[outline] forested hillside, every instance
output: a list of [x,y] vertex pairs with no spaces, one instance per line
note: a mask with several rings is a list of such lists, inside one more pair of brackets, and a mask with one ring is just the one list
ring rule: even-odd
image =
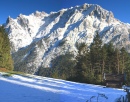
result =
[[124,74],[125,72],[126,76],[126,82],[123,84],[129,84],[130,86],[130,56],[125,49],[125,48],[122,47],[121,49],[115,48],[112,43],[102,45],[102,39],[101,41],[99,34],[97,33],[94,39],[92,44],[88,48],[87,45],[83,43],[74,45],[77,47],[78,51],[78,55],[74,58],[72,53],[68,53],[64,55],[62,55],[56,58],[52,61],[52,68],[40,68],[38,75],[47,76],[56,78],[60,78],[64,79],[69,80],[80,82],[98,84],[103,84],[103,74],[105,73]]
[[5,31],[3,27],[1,25],[0,30],[0,70],[13,70],[13,62],[10,52],[10,44],[8,36]]

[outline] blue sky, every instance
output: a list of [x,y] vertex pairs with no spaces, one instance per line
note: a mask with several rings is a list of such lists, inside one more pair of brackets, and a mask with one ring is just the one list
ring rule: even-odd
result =
[[105,9],[113,12],[115,17],[123,22],[128,23],[130,23],[130,0],[1,0],[0,11],[0,24],[1,24],[5,23],[8,16],[11,16],[12,18],[16,18],[20,13],[26,15],[28,15],[36,11],[36,10],[41,11],[43,11],[49,13],[52,11],[57,11],[63,8],[67,8],[72,7],[77,5],[81,5],[85,3],[93,4],[97,4],[104,8]]

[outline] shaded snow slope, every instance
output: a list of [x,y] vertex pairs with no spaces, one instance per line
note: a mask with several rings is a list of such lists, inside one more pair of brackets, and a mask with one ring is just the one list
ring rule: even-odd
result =
[[76,43],[80,43],[84,42],[89,46],[93,41],[94,35],[95,37],[95,32],[99,32],[100,35],[102,39],[103,43],[109,43],[111,40],[115,46],[120,47],[124,46],[130,53],[129,49],[130,43],[130,25],[122,22],[116,19],[111,11],[108,11],[104,9],[98,5],[89,4],[85,4],[83,5],[74,7],[66,9],[63,9],[57,12],[52,12],[49,14],[44,13],[46,12],[38,12],[38,11],[27,16],[25,15],[20,14],[16,19],[9,17],[6,22],[5,27],[9,35],[10,40],[11,44],[12,54],[14,61],[15,68],[18,68],[25,71],[26,72],[33,74],[37,71],[39,67],[50,67],[51,65],[51,60],[58,56],[67,52],[71,52],[75,54],[76,55],[77,54]]
[[[99,101],[100,102],[114,102],[119,98],[126,95],[126,94],[123,90],[108,88],[103,88],[103,86],[100,86],[88,84],[84,84],[66,81],[64,80],[50,78],[34,76],[27,76],[13,75],[13,76],[5,78],[6,77],[0,76],[0,102],[86,102],[88,99],[88,102],[90,102],[90,98],[92,102],[97,102],[97,96]],[[102,96],[105,95],[105,97]],[[99,94],[99,98],[98,96]]]

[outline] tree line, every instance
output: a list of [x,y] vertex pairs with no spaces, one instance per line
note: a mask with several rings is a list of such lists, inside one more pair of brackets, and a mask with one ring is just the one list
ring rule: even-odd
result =
[[13,70],[13,62],[10,51],[10,42],[8,36],[8,35],[5,30],[3,26],[0,26],[0,70],[4,70],[2,69],[7,70]]
[[71,53],[66,53],[65,55],[61,55],[52,60],[52,68],[45,68],[41,67],[38,72],[38,75],[57,78],[74,81],[79,82],[95,84],[103,84],[103,75],[104,73],[123,74],[125,73],[127,77],[126,78],[126,84],[130,85],[130,56],[129,54],[123,46],[121,49],[116,48],[111,42],[103,45],[102,41],[98,33],[97,33],[94,38],[93,43],[92,42],[89,48],[85,43],[78,44],[74,45],[77,47],[78,51],[78,53],[76,57],[74,59],[74,55]]

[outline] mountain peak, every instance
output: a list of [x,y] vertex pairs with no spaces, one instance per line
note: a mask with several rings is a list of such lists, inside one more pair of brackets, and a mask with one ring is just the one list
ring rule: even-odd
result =
[[6,24],[9,23],[13,20],[13,17],[12,19],[9,15],[6,21]]
[[42,17],[47,15],[47,13],[43,11],[42,12],[38,11],[35,11],[35,13],[32,13],[37,17]]

